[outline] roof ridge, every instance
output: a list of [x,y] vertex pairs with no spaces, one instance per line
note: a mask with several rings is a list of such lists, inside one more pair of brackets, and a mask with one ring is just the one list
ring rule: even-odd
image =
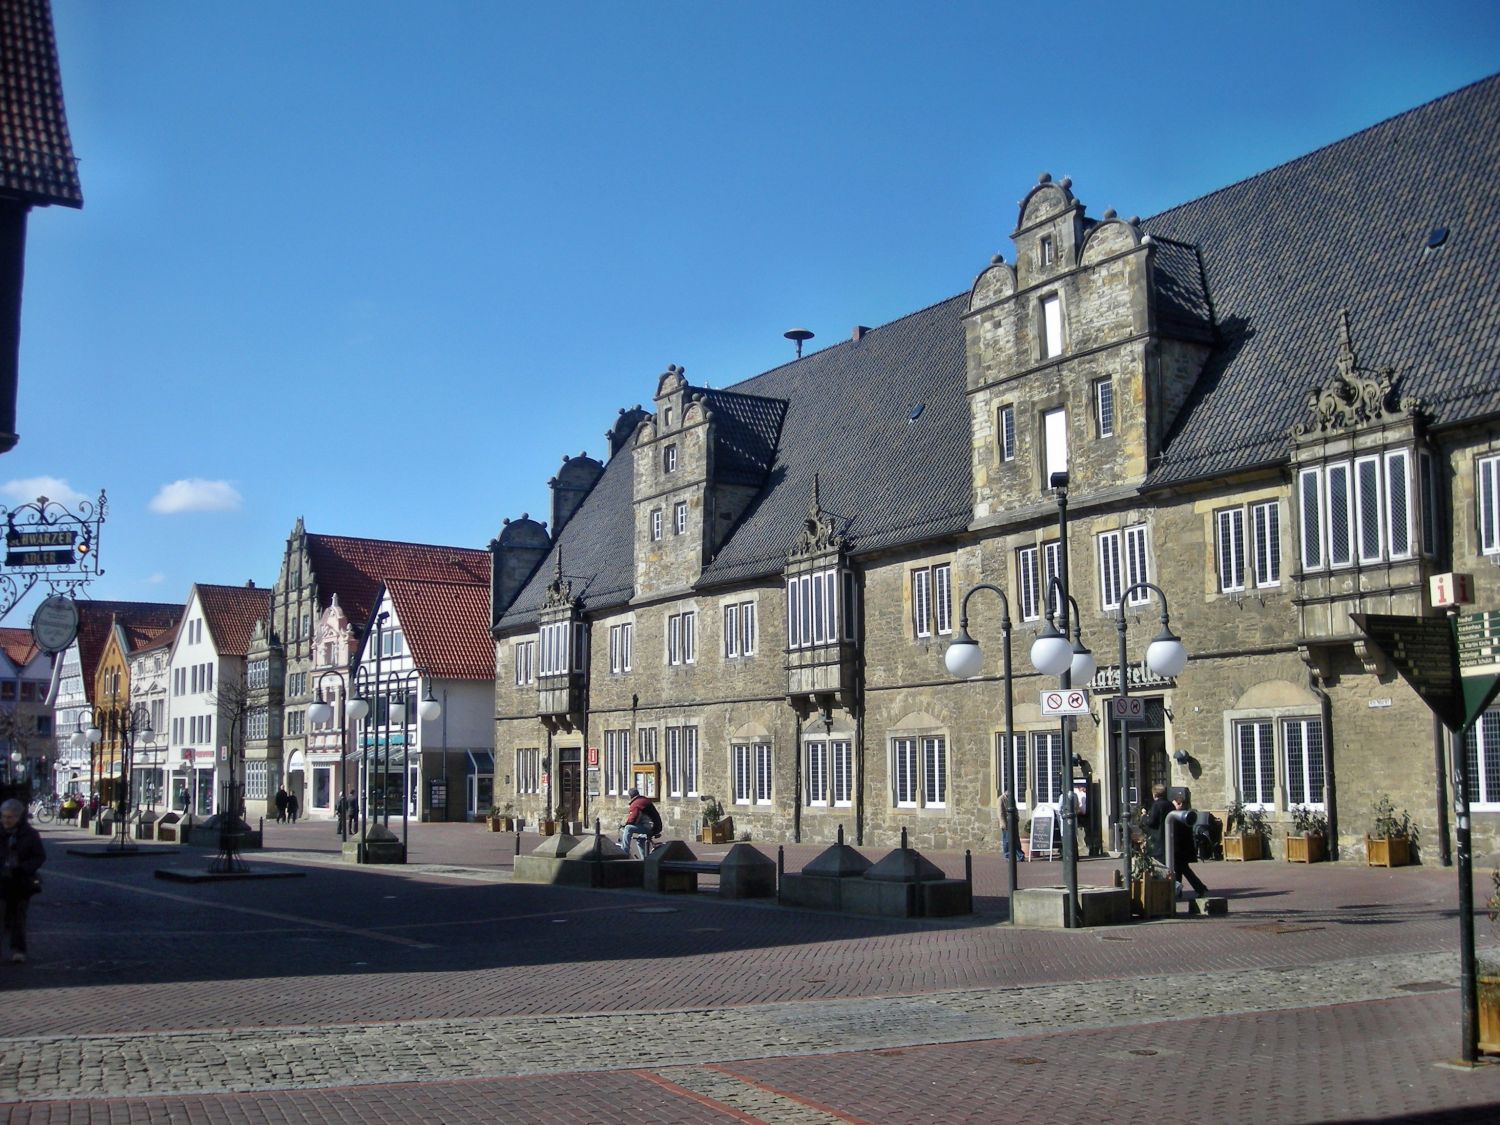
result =
[[452,550],[467,551],[479,554],[487,554],[486,549],[481,547],[470,547],[452,544],[439,544],[356,536],[337,535],[325,533],[305,532],[307,539],[334,540],[358,543],[383,544],[400,547],[408,547],[427,548],[435,550]]
[[1315,148],[1255,173],[1248,175],[1193,198],[1182,201],[1142,220],[1143,225],[1165,217],[1183,208],[1199,204],[1216,196],[1318,155],[1329,149],[1343,145],[1374,130],[1379,129],[1399,120],[1427,110],[1441,103],[1460,96],[1477,87],[1500,79],[1500,71],[1486,76],[1420,104],[1381,119],[1350,134],[1337,138]]

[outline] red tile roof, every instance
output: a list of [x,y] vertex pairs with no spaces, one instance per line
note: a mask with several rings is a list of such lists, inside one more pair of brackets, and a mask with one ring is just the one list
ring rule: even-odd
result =
[[66,116],[49,0],[0,0],[0,190],[20,195],[24,202],[34,205],[58,204],[81,208],[82,196]]
[[183,604],[116,601],[78,601],[79,622],[78,646],[85,693],[91,697],[97,666],[112,629],[118,621],[128,628],[149,629],[171,629],[176,627],[184,612]]
[[367,624],[382,583],[394,580],[407,580],[490,585],[490,556],[487,550],[307,533],[306,543],[319,591],[319,609],[326,609],[336,593],[350,621],[362,633]]
[[490,596],[489,583],[448,583],[394,579],[386,583],[413,664],[430,677],[477,680],[493,680],[495,664],[495,648],[489,632]]
[[30,629],[12,628],[0,628],[0,648],[18,669],[26,667],[40,651],[35,644]]
[[220,655],[244,656],[247,652],[255,624],[269,619],[271,608],[271,589],[251,586],[227,586],[198,583],[195,588],[210,634]]

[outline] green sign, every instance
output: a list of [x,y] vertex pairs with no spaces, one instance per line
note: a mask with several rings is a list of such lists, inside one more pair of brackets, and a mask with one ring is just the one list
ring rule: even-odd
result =
[[1351,614],[1351,619],[1386,656],[1399,674],[1452,731],[1465,731],[1482,713],[1500,690],[1500,611],[1459,616],[1456,622],[1446,618],[1425,618],[1395,615]]

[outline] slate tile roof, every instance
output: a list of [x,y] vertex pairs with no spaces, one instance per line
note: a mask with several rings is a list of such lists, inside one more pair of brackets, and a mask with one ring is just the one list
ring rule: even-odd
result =
[[450,679],[493,680],[495,672],[495,649],[490,634],[490,584],[440,582],[394,579],[386,583],[413,664],[430,677]]
[[184,614],[184,606],[180,603],[160,603],[117,601],[95,601],[79,600],[77,604],[79,615],[78,645],[84,692],[91,698],[99,661],[112,630],[119,624],[129,629],[152,630],[174,630]]
[[25,202],[36,205],[82,206],[81,188],[67,124],[49,0],[0,0],[0,190],[20,195]]
[[[1436,426],[1500,413],[1500,242],[1493,235],[1500,218],[1500,76],[1493,76],[1275,168],[1153,217],[1141,224],[1146,232],[1199,247],[1218,324],[1219,343],[1147,483],[1167,484],[1279,461],[1288,453],[1290,427],[1304,416],[1305,397],[1333,375],[1338,309],[1348,308],[1353,344],[1363,367],[1394,367],[1397,394],[1424,399]],[[1440,225],[1450,233],[1440,249],[1427,250],[1428,233]]]
[[209,632],[220,655],[245,656],[249,649],[250,641],[256,623],[268,620],[270,616],[272,591],[268,588],[199,584],[195,586]]
[[26,667],[41,651],[35,644],[30,629],[14,628],[0,628],[0,647],[18,670]]
[[787,407],[786,401],[720,390],[707,389],[700,392],[715,418],[715,478],[725,484],[742,484],[758,486],[763,483],[775,457],[779,435]]
[[375,605],[382,583],[397,579],[490,584],[490,555],[486,550],[307,533],[306,542],[317,583],[320,609],[327,609],[336,593],[349,620],[359,629],[363,630]]

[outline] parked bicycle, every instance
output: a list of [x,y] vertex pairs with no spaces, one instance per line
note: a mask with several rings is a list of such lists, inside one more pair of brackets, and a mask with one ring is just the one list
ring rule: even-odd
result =
[[48,823],[54,820],[58,814],[61,803],[60,798],[53,794],[34,800],[30,807],[30,814],[32,819],[40,823]]

